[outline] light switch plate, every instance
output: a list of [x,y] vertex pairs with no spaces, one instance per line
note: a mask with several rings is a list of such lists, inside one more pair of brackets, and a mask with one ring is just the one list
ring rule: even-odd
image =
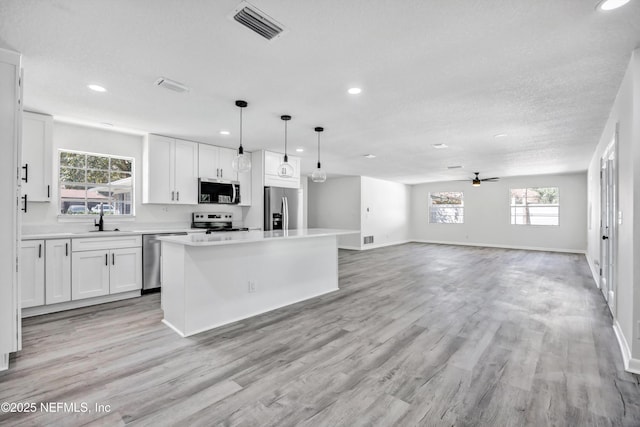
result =
[[623,221],[623,215],[622,211],[618,211],[618,224],[621,225],[622,225]]

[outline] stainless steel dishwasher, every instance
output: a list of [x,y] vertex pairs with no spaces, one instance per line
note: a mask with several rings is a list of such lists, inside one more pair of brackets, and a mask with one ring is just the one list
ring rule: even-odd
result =
[[170,233],[147,234],[143,235],[143,284],[142,293],[147,293],[157,291],[159,291],[161,286],[161,242],[157,237],[164,236],[172,236],[187,235],[187,232],[176,232]]

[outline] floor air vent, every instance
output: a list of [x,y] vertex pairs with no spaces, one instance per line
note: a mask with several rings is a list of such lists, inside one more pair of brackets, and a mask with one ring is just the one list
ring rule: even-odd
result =
[[374,242],[374,236],[364,236],[363,241],[364,239],[364,244],[373,244]]
[[284,27],[266,14],[247,2],[242,2],[236,9],[233,15],[233,19],[268,40],[273,40],[285,32]]

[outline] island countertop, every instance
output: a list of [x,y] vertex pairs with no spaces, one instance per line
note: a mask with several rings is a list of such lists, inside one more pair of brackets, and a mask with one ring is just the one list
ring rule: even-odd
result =
[[359,232],[354,230],[315,228],[309,228],[307,229],[260,231],[256,230],[250,231],[222,232],[216,232],[209,234],[194,234],[183,236],[165,236],[159,237],[159,240],[169,243],[180,244],[187,246],[207,246],[237,244],[280,240],[345,235],[357,233]]

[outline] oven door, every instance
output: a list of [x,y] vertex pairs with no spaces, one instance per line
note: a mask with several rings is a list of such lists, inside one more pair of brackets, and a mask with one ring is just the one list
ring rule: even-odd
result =
[[199,179],[198,181],[199,189],[198,202],[201,204],[238,204],[240,200],[239,182]]

